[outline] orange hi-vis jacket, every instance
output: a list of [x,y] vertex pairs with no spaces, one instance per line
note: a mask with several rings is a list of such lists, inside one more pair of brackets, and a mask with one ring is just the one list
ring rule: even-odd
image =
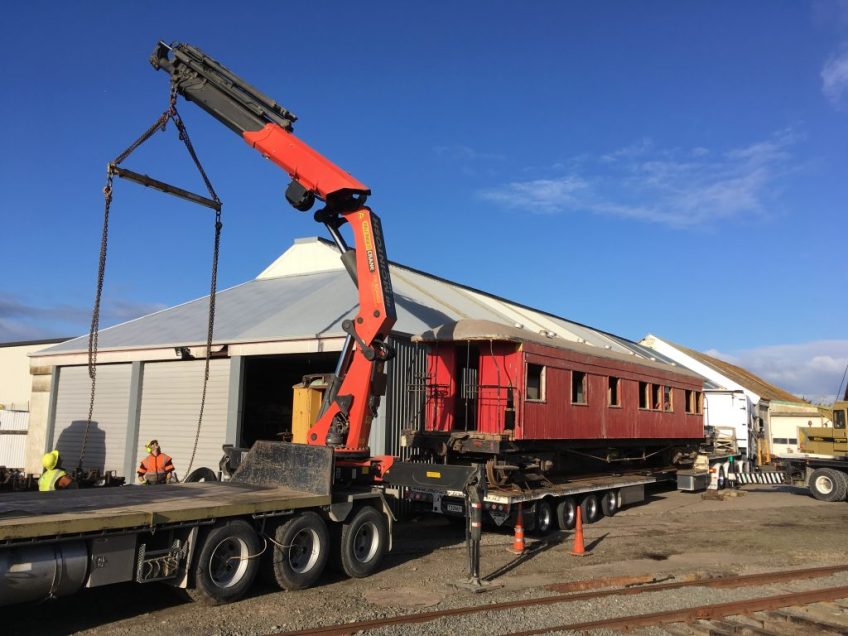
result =
[[150,454],[142,460],[137,472],[139,477],[144,477],[148,483],[165,483],[169,474],[174,471],[174,467],[172,463],[172,458],[166,454],[161,452],[157,455]]

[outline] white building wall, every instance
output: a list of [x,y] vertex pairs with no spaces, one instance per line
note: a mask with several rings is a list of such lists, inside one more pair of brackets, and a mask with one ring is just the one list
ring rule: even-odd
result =
[[[205,360],[151,363],[144,364],[139,430],[136,448],[136,467],[147,454],[143,446],[152,439],[157,439],[163,452],[172,457],[179,478],[183,479],[187,476],[196,437],[203,387]],[[207,467],[216,472],[223,453],[222,446],[226,439],[230,359],[211,360],[203,418],[192,468]],[[128,475],[128,481],[132,481],[136,475]]]
[[833,424],[820,414],[815,406],[795,405],[773,401],[769,415],[769,437],[771,454],[780,457],[784,457],[803,454],[800,450],[800,441],[799,428],[806,427],[823,427]]
[[33,352],[46,348],[51,344],[39,343],[34,344],[2,346],[0,350],[0,409],[24,411],[29,410],[32,381],[30,371],[30,361],[28,355]]
[[29,413],[25,411],[18,411],[0,410],[0,465],[9,468],[23,469],[25,465],[25,458]]
[[87,423],[90,400],[90,380],[87,367],[66,367],[60,368],[52,438],[54,448],[59,450],[66,470],[76,468],[82,457],[82,465],[85,470],[115,471],[118,475],[122,474],[123,460],[125,450],[130,389],[131,364],[98,365],[94,409],[91,423]]

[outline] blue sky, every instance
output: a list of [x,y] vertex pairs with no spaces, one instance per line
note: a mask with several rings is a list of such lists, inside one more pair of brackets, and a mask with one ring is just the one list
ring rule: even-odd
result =
[[[158,39],[197,45],[300,116],[295,133],[372,188],[371,206],[383,217],[390,259],[636,340],[649,333],[724,357],[808,398],[835,394],[848,359],[845,247],[848,140],[848,2],[698,2],[440,2],[207,3],[32,2],[6,6],[0,30],[7,53],[0,62],[4,99],[0,100],[0,215],[3,231],[0,289],[0,342],[86,333],[95,287],[105,166],[166,108],[168,82],[146,62]],[[116,185],[102,326],[204,295],[208,289],[213,219],[205,210],[122,181]],[[219,285],[223,288],[251,279],[300,236],[320,235],[322,228],[282,202],[286,176],[192,104],[179,104],[192,140],[225,206]],[[127,161],[125,166],[200,192],[202,186],[170,129]]]

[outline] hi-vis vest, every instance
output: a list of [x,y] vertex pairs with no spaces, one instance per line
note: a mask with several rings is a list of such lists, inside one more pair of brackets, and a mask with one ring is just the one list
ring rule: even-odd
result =
[[155,456],[150,454],[142,460],[137,472],[140,477],[144,477],[148,483],[165,483],[168,475],[174,471],[174,467],[172,463],[172,458],[166,454],[161,452]]
[[66,474],[65,470],[55,468],[50,470],[45,470],[39,479],[38,483],[39,487],[39,491],[51,491],[56,489],[56,483],[62,476]]

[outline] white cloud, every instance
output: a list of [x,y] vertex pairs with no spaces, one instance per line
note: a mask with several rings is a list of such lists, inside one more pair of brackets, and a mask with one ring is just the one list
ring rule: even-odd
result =
[[791,169],[790,148],[799,138],[791,129],[774,133],[771,138],[721,153],[702,147],[666,150],[657,148],[649,138],[597,157],[581,156],[581,161],[559,164],[548,172],[564,173],[511,182],[478,192],[482,198],[510,208],[546,213],[582,212],[662,224],[678,228],[702,226],[724,219],[735,219],[766,216],[769,210],[769,194],[776,179]]
[[[11,342],[52,337],[75,336],[89,331],[92,311],[91,307],[75,306],[65,304],[45,305],[34,304],[10,294],[0,294],[0,342]],[[101,309],[100,329],[111,325],[129,320],[163,309],[164,305],[129,301],[118,299],[105,301]]]
[[822,84],[822,90],[824,94],[834,106],[844,106],[846,93],[848,90],[848,48],[844,48],[840,53],[833,56],[826,62],[821,72]]
[[[706,354],[734,364],[752,372],[765,380],[798,396],[802,396],[814,402],[832,402],[836,397],[840,382],[848,364],[848,340],[824,340],[797,344],[766,346],[728,353],[712,350]],[[844,383],[840,390],[845,391]]]

